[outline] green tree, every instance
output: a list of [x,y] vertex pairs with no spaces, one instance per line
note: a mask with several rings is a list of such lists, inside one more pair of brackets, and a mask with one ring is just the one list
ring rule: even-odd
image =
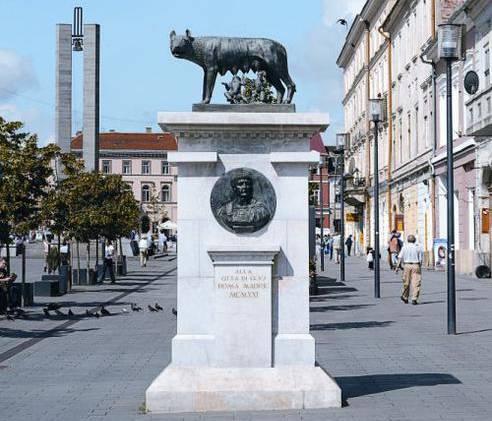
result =
[[46,220],[50,220],[69,237],[77,240],[77,257],[78,267],[80,271],[80,257],[78,244],[82,242],[87,243],[87,269],[89,274],[90,266],[90,241],[102,237],[111,240],[115,240],[127,234],[138,225],[139,208],[130,188],[119,175],[106,175],[96,172],[86,173],[80,168],[69,166],[68,177],[62,180],[48,196],[44,204]]
[[0,165],[2,174],[0,185],[0,242],[4,244],[10,243],[10,233],[26,234],[28,230],[38,226],[40,219],[40,201],[47,193],[47,189],[53,181],[53,168],[51,164],[53,160],[59,153],[59,148],[55,145],[49,145],[45,147],[39,147],[37,143],[37,136],[26,132],[22,131],[23,124],[19,122],[8,122],[0,116]]

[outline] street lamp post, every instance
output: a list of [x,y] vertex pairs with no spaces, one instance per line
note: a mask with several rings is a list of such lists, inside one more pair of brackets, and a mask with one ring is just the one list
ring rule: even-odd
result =
[[378,147],[378,123],[383,120],[383,103],[381,99],[370,99],[369,103],[371,120],[374,124],[374,141],[373,168],[374,192],[373,196],[374,210],[374,249],[375,253],[374,262],[374,294],[375,298],[380,298],[380,261],[379,257],[380,253],[379,213],[379,192]]
[[319,164],[319,182],[320,188],[319,186],[320,210],[320,225],[321,243],[322,249],[321,247],[320,255],[321,271],[324,272],[324,231],[323,227],[324,223],[324,213],[323,184],[323,180],[322,176],[323,170],[323,163],[324,156],[321,154]]
[[454,24],[443,24],[438,26],[438,50],[439,58],[446,61],[447,134],[447,206],[448,210],[447,215],[447,247],[448,251],[447,256],[447,334],[456,334],[456,298],[455,275],[455,247],[454,224],[454,192],[453,133],[452,110],[452,62],[461,58],[461,50],[462,26]]
[[337,135],[336,141],[337,147],[337,165],[338,163],[338,159],[341,159],[340,169],[338,165],[335,167],[341,172],[340,187],[340,243],[342,251],[340,258],[340,282],[345,282],[345,207],[344,203],[345,193],[345,147],[346,139],[348,135],[347,133],[341,133]]

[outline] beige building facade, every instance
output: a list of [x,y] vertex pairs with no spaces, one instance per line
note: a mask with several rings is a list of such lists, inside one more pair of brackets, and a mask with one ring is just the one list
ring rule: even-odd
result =
[[[131,185],[135,198],[140,204],[142,211],[148,214],[155,228],[161,221],[169,219],[176,224],[177,218],[177,168],[168,162],[168,152],[177,151],[177,141],[170,133],[131,133],[109,132],[100,134],[99,168],[102,173],[122,175],[124,181]],[[71,151],[81,155],[83,142],[83,134],[78,134],[72,139]]]
[[386,245],[391,231],[395,229],[404,237],[413,233],[424,248],[426,264],[433,265],[433,244],[436,228],[436,181],[432,159],[435,157],[438,143],[439,105],[435,95],[436,80],[433,66],[425,53],[435,44],[437,25],[446,20],[462,2],[457,0],[368,0],[354,20],[337,61],[344,74],[345,95],[343,101],[345,114],[346,150],[346,168],[357,176],[348,181],[349,191],[345,201],[353,207],[361,217],[357,222],[346,221],[349,233],[359,234],[365,245],[373,245],[374,203],[373,193],[375,178],[373,169],[374,127],[367,112],[370,99],[382,98],[386,112],[385,121],[379,124],[378,138],[379,182],[380,189],[379,206],[381,255],[386,255]]

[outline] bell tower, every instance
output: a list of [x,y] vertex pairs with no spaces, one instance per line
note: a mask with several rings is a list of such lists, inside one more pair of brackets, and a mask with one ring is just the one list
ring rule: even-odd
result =
[[86,171],[99,170],[99,124],[100,112],[99,108],[100,76],[100,24],[83,24],[83,11],[81,7],[74,7],[73,24],[56,24],[56,99],[55,122],[55,136],[56,144],[61,148],[62,152],[70,152],[70,147],[72,128],[72,53],[77,52],[83,52],[84,56],[83,61],[83,155]]

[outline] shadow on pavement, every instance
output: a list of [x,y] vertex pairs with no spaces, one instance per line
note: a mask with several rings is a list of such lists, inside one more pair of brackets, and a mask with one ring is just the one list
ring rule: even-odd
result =
[[[91,308],[100,306],[104,305],[108,307],[119,306],[129,306],[131,303],[128,301],[119,301],[115,303],[108,304],[107,301],[88,301],[84,302],[68,301],[58,301],[54,300],[50,301],[61,305],[60,310],[67,310],[72,307]],[[47,306],[49,302],[48,301],[43,303],[37,302],[31,307],[41,307],[43,308]]]
[[50,330],[37,330],[37,329],[28,331],[28,330],[13,329],[1,327],[0,330],[0,337],[19,338],[27,338],[50,337],[62,337],[73,333],[80,332],[86,332],[96,330],[100,328],[71,329],[73,328],[57,328]]
[[433,386],[445,384],[461,384],[461,381],[452,375],[440,373],[413,373],[411,374],[383,374],[358,376],[336,377],[335,379],[341,388],[343,394],[344,406],[348,405],[346,400],[352,398],[402,389],[420,386]]
[[464,332],[460,332],[456,334],[458,335],[463,335],[476,333],[480,333],[485,332],[492,331],[492,328],[488,328],[490,329],[484,329],[472,331]]
[[336,323],[318,324],[314,324],[310,325],[310,329],[313,330],[323,331],[326,330],[343,330],[364,328],[385,327],[395,322],[393,321],[366,321],[364,322],[344,322]]
[[374,306],[374,304],[354,304],[352,305],[342,305],[320,306],[311,306],[310,309],[311,312],[316,312],[337,311],[347,311],[365,308],[367,307]]
[[356,294],[342,294],[338,295],[311,295],[310,298],[310,302],[324,302],[327,300],[340,300],[353,298],[358,297],[365,297],[367,296]]
[[324,295],[341,293],[354,292],[358,291],[359,290],[353,287],[348,287],[340,286],[342,287],[338,287],[318,286],[320,294],[317,295]]
[[419,303],[419,305],[434,304],[443,303],[447,302],[443,300],[435,300],[433,301],[423,301]]

